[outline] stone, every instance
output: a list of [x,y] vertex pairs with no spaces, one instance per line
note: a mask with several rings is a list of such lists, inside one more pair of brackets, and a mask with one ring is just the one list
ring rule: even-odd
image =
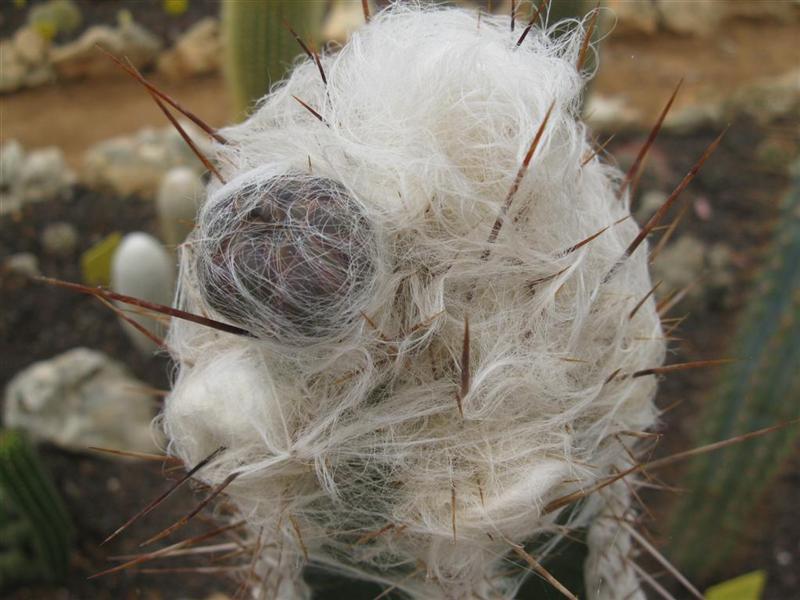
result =
[[728,2],[721,2],[717,0],[694,0],[682,3],[671,0],[657,0],[656,4],[660,17],[660,24],[667,30],[677,34],[701,37],[706,37],[714,32],[726,16]]
[[[142,232],[134,232],[125,236],[113,256],[111,266],[111,286],[117,292],[163,305],[170,305],[174,296],[176,261],[157,239],[150,235]],[[157,348],[155,342],[128,322],[121,320],[121,324],[135,346],[144,354],[152,354]],[[157,338],[165,334],[164,328],[158,320],[142,315],[128,315]]]
[[29,9],[28,16],[28,23],[42,35],[51,39],[57,35],[63,33],[69,34],[78,28],[83,20],[80,8],[71,0],[48,0],[36,4]]
[[0,180],[3,184],[13,178],[15,174],[18,174],[24,162],[25,156],[24,150],[21,144],[16,139],[11,139],[0,145],[0,165],[2,168],[0,171]]
[[25,64],[18,56],[12,40],[2,40],[0,43],[0,93],[7,93],[15,91],[23,87],[27,71]]
[[[659,255],[653,264],[653,281],[663,280],[658,293],[663,296],[684,288],[696,280],[701,274],[705,265],[706,246],[694,236],[684,234],[675,241],[667,245]],[[695,288],[690,295],[696,295]]]
[[31,26],[25,26],[16,31],[12,38],[0,42],[0,92],[11,92],[28,87],[34,87],[48,82],[53,79],[53,71],[49,62],[50,42],[46,39]]
[[21,174],[25,159],[25,154],[21,144],[15,140],[10,140],[0,145],[0,215],[16,211],[20,208],[22,203],[21,182]]
[[680,107],[668,114],[664,121],[663,127],[665,131],[678,134],[686,134],[705,127],[712,127],[721,125],[725,119],[725,110],[721,102],[707,101],[709,102],[698,102]]
[[221,58],[223,52],[219,21],[213,17],[208,17],[196,23],[179,38],[173,47],[159,56],[157,63],[158,71],[164,74],[169,78],[175,80],[180,80],[195,76],[217,72],[221,67]]
[[31,151],[28,156],[21,170],[21,190],[23,202],[36,202],[64,196],[75,182],[75,174],[67,167],[61,150],[55,147],[49,147],[43,149]]
[[[97,190],[123,196],[136,195],[149,198],[154,197],[163,177],[170,169],[181,166],[187,166],[198,172],[202,171],[203,167],[176,131],[171,127],[163,129],[146,128],[131,136],[113,138],[99,143],[88,149],[85,155],[81,172],[81,181],[87,186]],[[210,145],[206,137],[194,127],[181,120],[182,125],[201,151],[210,156]]]
[[55,222],[46,226],[42,232],[40,239],[44,251],[49,255],[61,258],[68,258],[72,256],[77,248],[78,240],[78,233],[76,229],[72,224],[65,222]]
[[37,440],[51,443],[68,450],[84,452],[89,445],[149,453],[157,449],[149,426],[154,414],[155,400],[145,384],[134,378],[124,366],[100,352],[84,348],[75,348],[48,360],[35,363],[13,377],[5,389],[4,414],[5,426],[25,429]]
[[323,26],[320,39],[327,40],[338,43],[342,43],[346,42],[352,32],[355,31],[364,24],[364,15],[360,3],[354,2],[334,2],[327,18]]
[[734,278],[731,270],[733,263],[733,252],[729,246],[722,242],[717,242],[711,246],[707,254],[707,263],[709,270],[709,276],[708,280],[710,285],[716,288],[729,288],[734,282]]
[[95,46],[99,46],[119,57],[125,57],[137,68],[141,69],[154,61],[161,48],[161,42],[157,37],[135,22],[128,16],[120,16],[118,25],[114,28],[103,25],[93,26],[86,30],[79,39],[51,50],[51,62],[58,76],[64,79],[78,79],[97,76],[120,75],[121,69]]
[[161,182],[156,199],[157,213],[163,241],[169,246],[174,247],[182,243],[193,228],[197,211],[205,194],[205,187],[201,179],[196,172],[187,167],[177,167],[167,172]]
[[657,32],[659,25],[659,13],[655,5],[649,1],[613,0],[607,0],[604,5],[611,10],[608,14],[604,11],[603,15],[608,15],[609,26],[614,26],[613,35],[650,35]]
[[46,64],[33,68],[29,69],[26,74],[23,83],[23,87],[29,88],[36,87],[49,83],[54,79],[54,74],[51,67],[47,64]]
[[584,110],[585,117],[588,123],[595,132],[606,132],[613,133],[625,130],[635,130],[639,125],[642,119],[639,111],[629,105],[623,97],[613,97],[605,96],[595,93],[588,98]]
[[18,59],[30,65],[39,65],[47,61],[49,49],[49,42],[32,27],[28,26],[19,29],[13,36],[13,46]]
[[729,113],[735,114],[744,113],[755,119],[760,125],[765,125],[782,118],[800,119],[800,68],[796,68],[784,74],[776,77],[766,78],[741,88],[733,96],[727,106]]
[[709,247],[693,235],[685,234],[669,245],[658,255],[652,266],[653,281],[664,280],[656,295],[662,299],[673,293],[691,286],[681,304],[685,310],[703,310],[713,303],[727,305],[728,291],[734,280],[732,270],[733,254],[729,246],[723,243],[717,243]]
[[33,277],[41,275],[38,258],[34,254],[25,252],[11,255],[4,261],[3,266],[4,270],[25,277]]

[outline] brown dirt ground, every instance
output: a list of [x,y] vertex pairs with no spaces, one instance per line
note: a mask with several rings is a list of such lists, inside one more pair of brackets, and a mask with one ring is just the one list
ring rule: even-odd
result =
[[[1,140],[16,139],[26,148],[55,145],[63,151],[68,164],[75,169],[80,168],[84,152],[92,145],[112,137],[133,133],[146,126],[163,127],[167,125],[163,115],[139,84],[129,79],[121,77],[87,82],[71,82],[30,90],[25,90],[11,96],[0,97],[0,136]],[[229,121],[230,107],[223,83],[219,77],[209,77],[181,83],[169,83],[153,78],[157,85],[190,107],[213,127],[220,127]]]

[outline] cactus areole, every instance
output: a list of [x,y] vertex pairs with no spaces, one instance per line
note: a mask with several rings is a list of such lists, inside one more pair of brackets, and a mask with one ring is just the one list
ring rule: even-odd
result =
[[182,250],[177,307],[250,332],[246,337],[175,319],[167,343],[179,369],[161,419],[171,453],[193,466],[213,455],[196,477],[225,494],[257,547],[251,584],[267,586],[277,598],[309,598],[300,570],[307,563],[397,588],[416,598],[511,598],[566,531],[588,527],[587,593],[594,599],[645,598],[630,560],[631,538],[618,519],[627,512],[634,479],[609,481],[633,465],[626,447],[656,422],[655,377],[644,377],[662,364],[666,350],[648,275],[646,245],[630,244],[641,231],[630,217],[628,191],[620,194],[621,174],[595,151],[580,114],[591,18],[556,31],[537,22],[522,36],[509,30],[509,17],[479,16],[473,11],[397,5],[373,16],[340,50],[300,62],[243,123],[224,129],[213,158],[222,176],[209,184],[197,226]]

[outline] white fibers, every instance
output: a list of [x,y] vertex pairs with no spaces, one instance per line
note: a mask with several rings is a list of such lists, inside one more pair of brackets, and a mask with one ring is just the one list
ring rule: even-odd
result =
[[[534,28],[518,48],[507,19],[461,10],[397,5],[376,15],[340,50],[322,55],[327,87],[311,61],[300,62],[287,79],[264,98],[248,121],[222,131],[229,144],[215,148],[225,184],[211,184],[196,229],[183,249],[178,302],[182,308],[246,328],[254,338],[222,333],[189,322],[173,323],[168,344],[180,367],[162,419],[173,452],[192,466],[221,446],[227,449],[197,476],[212,486],[239,472],[227,493],[262,548],[256,568],[266,588],[284,598],[308,596],[299,574],[305,562],[398,587],[417,598],[512,598],[526,573],[513,543],[541,560],[566,527],[584,527],[601,511],[619,513],[628,507],[626,486],[612,486],[566,509],[544,510],[553,500],[593,485],[631,464],[616,435],[654,425],[654,377],[628,377],[664,361],[662,332],[652,299],[629,318],[631,310],[650,288],[646,247],[641,247],[604,283],[604,278],[638,232],[625,198],[616,199],[620,173],[593,153],[578,112],[587,75],[575,67],[585,28],[576,22],[573,31]],[[624,556],[596,559],[596,546],[586,572],[593,598],[622,597],[635,592],[636,578],[596,572]],[[489,237],[525,155],[551,104],[552,115],[494,242]],[[611,553],[630,549],[622,530],[608,531],[608,518],[588,536]],[[575,250],[573,246],[608,226],[602,234]],[[293,99],[294,95],[320,114],[323,122]],[[469,352],[463,351],[467,319]]]

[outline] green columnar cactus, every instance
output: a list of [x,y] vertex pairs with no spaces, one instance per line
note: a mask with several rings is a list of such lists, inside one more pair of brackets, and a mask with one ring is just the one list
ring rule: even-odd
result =
[[0,590],[30,580],[58,581],[66,575],[68,568],[70,547],[73,531],[69,517],[57,491],[47,476],[33,449],[20,432],[7,430],[0,433],[0,490],[3,496],[3,510],[0,524]]
[[594,2],[589,2],[585,0],[555,0],[549,3],[549,23],[556,23],[564,19],[573,18],[580,18],[584,16],[586,12],[594,6]]
[[[733,436],[800,416],[800,317],[800,169],[796,168],[792,187],[784,200],[779,221],[767,263],[758,278],[749,304],[745,309],[732,353],[742,359],[724,373],[703,418],[703,427],[696,445]],[[672,558],[690,575],[709,574],[732,554],[737,540],[746,529],[749,516],[758,500],[765,494],[798,436],[798,426],[792,426],[772,434],[757,445],[745,444],[697,459],[686,476],[683,486],[689,490],[673,514],[669,529]]]
[[225,70],[237,117],[246,117],[254,102],[267,93],[270,84],[280,80],[293,60],[302,50],[284,24],[288,24],[301,35],[317,34],[325,8],[326,2],[303,0],[272,0],[268,2],[252,1],[225,0],[222,10],[223,33],[225,40]]

